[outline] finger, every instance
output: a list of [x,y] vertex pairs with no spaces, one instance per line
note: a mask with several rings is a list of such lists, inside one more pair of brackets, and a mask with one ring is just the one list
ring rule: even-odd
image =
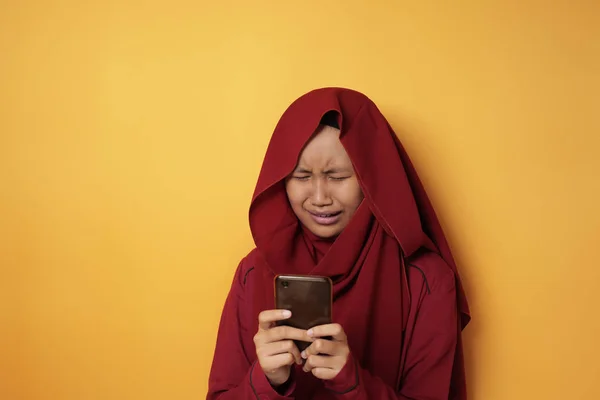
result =
[[261,358],[265,358],[280,354],[288,353],[292,355],[296,364],[301,365],[302,363],[302,359],[299,351],[297,347],[293,341],[289,340],[283,340],[285,341],[274,342],[262,345],[257,351],[257,355]]
[[311,363],[312,359],[306,359],[305,363],[304,361],[303,370],[305,372],[310,372],[314,367]]
[[304,365],[303,369],[305,372],[309,372],[315,368],[322,368],[335,369],[339,362],[335,357],[327,356],[313,355],[308,357]]
[[322,380],[329,380],[333,379],[339,374],[339,370],[332,369],[330,368],[316,367],[311,370],[311,373],[316,377]]
[[291,366],[294,362],[294,358],[292,354],[288,353],[283,353],[264,358],[259,360],[260,365],[263,370],[268,371],[275,370],[282,367],[287,366]]
[[291,316],[291,312],[288,310],[267,310],[261,312],[258,317],[259,323],[259,329],[263,330],[267,330],[271,328],[274,322],[289,319]]
[[289,352],[293,355],[295,363],[298,365],[302,365],[303,361],[299,350],[297,346],[292,342],[293,344],[292,350]]
[[337,324],[330,324],[317,326],[307,331],[308,336],[316,338],[323,337],[331,336],[334,341],[340,341],[344,342],[347,340],[346,335],[342,326],[336,323]]
[[334,342],[329,340],[321,339],[316,339],[311,345],[302,352],[302,358],[306,359],[312,355],[324,354],[325,355],[335,355],[338,353],[337,348],[340,344],[338,342]]
[[308,342],[312,342],[315,340],[309,336],[308,337],[307,331],[288,326],[280,326],[269,329],[266,333],[266,342],[274,342],[284,340],[294,340]]
[[315,369],[319,368],[324,369],[341,370],[344,364],[343,358],[337,357],[319,355],[313,355],[308,357],[304,365],[303,370],[306,372],[310,372]]

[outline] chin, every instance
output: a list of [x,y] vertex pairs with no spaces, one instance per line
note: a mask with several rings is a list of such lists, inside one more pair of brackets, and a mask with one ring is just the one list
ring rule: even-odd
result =
[[308,228],[310,229],[312,233],[321,238],[326,239],[332,238],[337,236],[341,233],[341,229],[337,226],[312,226]]

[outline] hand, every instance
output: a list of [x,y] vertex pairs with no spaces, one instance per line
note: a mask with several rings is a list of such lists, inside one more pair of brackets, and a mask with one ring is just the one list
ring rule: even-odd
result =
[[[350,353],[346,335],[341,325],[337,324],[330,324],[314,327],[307,332],[308,336],[317,339],[300,355],[307,361],[302,369],[306,372],[311,372],[315,377],[325,380],[330,380],[336,377],[346,364]],[[329,336],[332,340],[322,339]]]
[[285,310],[268,310],[260,313],[259,318],[259,327],[254,339],[258,361],[260,365],[271,385],[275,387],[286,383],[289,378],[292,364],[296,363],[301,366],[302,360],[299,351],[293,340],[312,342],[312,338],[308,336],[307,331],[287,326],[275,326],[275,322],[290,318],[292,312]]

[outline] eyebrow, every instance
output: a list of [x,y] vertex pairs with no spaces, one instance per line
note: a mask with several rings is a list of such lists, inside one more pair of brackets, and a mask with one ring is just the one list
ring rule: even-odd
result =
[[313,172],[304,168],[299,167],[297,168],[296,168],[294,172],[297,173],[311,173]]

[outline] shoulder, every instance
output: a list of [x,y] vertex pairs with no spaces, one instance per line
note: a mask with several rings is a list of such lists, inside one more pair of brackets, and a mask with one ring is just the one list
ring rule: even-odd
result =
[[244,287],[247,283],[249,278],[252,274],[260,258],[260,254],[256,248],[254,248],[244,257],[241,260],[237,268],[235,275],[235,280],[237,284]]
[[406,266],[408,275],[418,279],[408,279],[412,282],[417,282],[421,279],[426,286],[428,294],[445,293],[455,289],[456,282],[454,273],[451,268],[439,254],[428,251],[422,251],[406,260]]

